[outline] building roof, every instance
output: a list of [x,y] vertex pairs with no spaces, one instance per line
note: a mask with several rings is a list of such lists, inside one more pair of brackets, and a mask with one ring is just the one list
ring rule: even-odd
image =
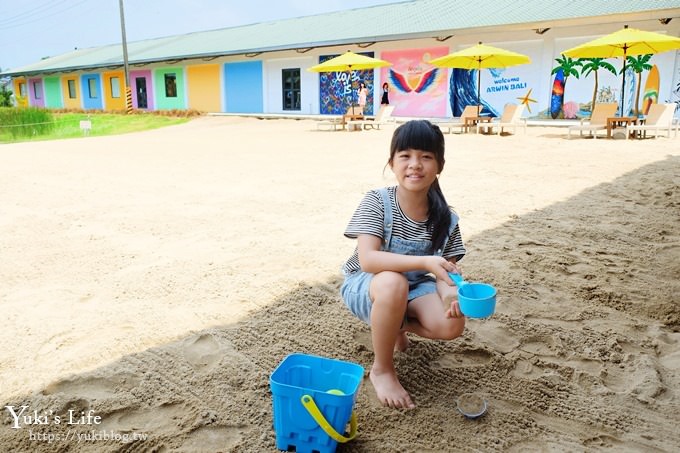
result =
[[[223,56],[351,44],[458,35],[490,29],[494,31],[542,28],[580,24],[599,24],[622,20],[621,15],[647,13],[646,19],[680,17],[680,0],[530,0],[410,0],[388,4],[329,13],[151,39],[127,43],[129,64],[161,62],[198,58],[208,59]],[[92,69],[119,68],[123,65],[123,55],[121,42],[112,45],[80,49],[7,71],[3,75],[31,75]]]

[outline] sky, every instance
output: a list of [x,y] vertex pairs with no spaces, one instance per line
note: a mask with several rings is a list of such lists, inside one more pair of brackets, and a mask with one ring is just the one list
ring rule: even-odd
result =
[[[0,0],[0,70],[13,69],[36,62],[45,57],[63,54],[78,48],[85,48],[113,44],[122,42],[119,0]],[[404,0],[123,0],[126,35],[127,42],[185,33],[231,27],[279,19],[311,15],[396,2]]]

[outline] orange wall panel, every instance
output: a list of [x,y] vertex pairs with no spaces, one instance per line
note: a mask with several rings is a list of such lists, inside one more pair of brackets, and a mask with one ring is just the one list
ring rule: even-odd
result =
[[188,103],[189,108],[205,112],[217,112],[221,111],[220,65],[215,64],[209,65],[196,65],[187,67]]

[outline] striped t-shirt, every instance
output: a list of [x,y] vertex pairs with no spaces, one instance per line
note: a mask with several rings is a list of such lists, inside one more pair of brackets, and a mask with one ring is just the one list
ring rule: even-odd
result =
[[[372,190],[367,193],[354,213],[344,233],[347,238],[355,239],[361,234],[370,234],[383,239],[384,229],[384,205],[379,190]],[[396,196],[396,186],[387,188],[393,214],[392,235],[406,240],[417,241],[431,241],[431,232],[427,230],[426,222],[414,221],[404,214],[399,205]],[[455,258],[459,262],[466,253],[458,225],[456,225],[446,243],[442,256],[447,259]],[[345,263],[342,271],[347,274],[361,270],[358,255],[358,248],[355,248],[354,253]]]

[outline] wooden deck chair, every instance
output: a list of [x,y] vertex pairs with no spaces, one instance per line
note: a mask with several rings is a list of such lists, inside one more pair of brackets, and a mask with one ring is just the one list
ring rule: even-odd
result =
[[527,124],[526,119],[522,118],[525,106],[524,104],[507,104],[505,107],[501,117],[498,122],[492,122],[487,124],[481,123],[477,125],[478,133],[480,128],[488,127],[490,131],[494,127],[498,129],[498,136],[503,132],[504,128],[512,128],[514,134],[518,127],[523,128],[525,134]]
[[378,113],[373,117],[369,116],[361,120],[351,120],[347,122],[348,128],[350,130],[357,125],[360,128],[366,129],[370,128],[379,130],[381,125],[392,125],[396,124],[395,118],[391,116],[395,108],[394,106],[382,105],[379,109]]
[[[638,136],[641,137],[643,132],[646,136],[647,131],[654,132],[654,137],[657,138],[660,132],[666,132],[669,139],[671,136],[671,131],[674,125],[673,117],[676,107],[676,103],[670,103],[666,104],[652,104],[646,117],[644,125],[627,125],[626,130],[626,140],[632,132],[638,132]],[[677,124],[675,124],[675,136],[677,136]]]
[[568,138],[571,138],[571,132],[578,130],[581,137],[584,131],[590,131],[593,138],[597,138],[597,130],[607,130],[607,118],[616,116],[618,105],[617,103],[596,103],[591,113],[591,118],[582,118],[579,125],[570,126],[568,129]]
[[469,126],[470,125],[466,125],[466,118],[474,117],[478,117],[478,111],[481,111],[482,106],[472,105],[467,105],[462,112],[460,117],[455,117],[448,120],[434,122],[440,129],[447,128],[447,132],[450,134],[455,128],[460,128],[461,132],[465,131],[466,133]]

